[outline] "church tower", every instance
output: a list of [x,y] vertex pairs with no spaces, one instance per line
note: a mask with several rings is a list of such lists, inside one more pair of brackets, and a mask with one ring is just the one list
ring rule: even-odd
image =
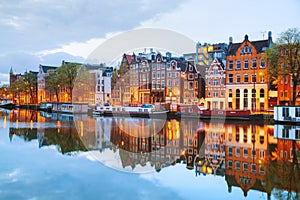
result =
[[12,67],[11,66],[9,73],[10,77],[9,75],[10,79],[9,81],[10,83],[10,87],[15,80],[15,78]]

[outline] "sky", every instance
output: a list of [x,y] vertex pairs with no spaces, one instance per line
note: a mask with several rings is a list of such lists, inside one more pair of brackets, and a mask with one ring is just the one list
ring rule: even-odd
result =
[[15,73],[23,73],[27,70],[38,71],[38,64],[59,66],[63,60],[78,62],[84,62],[91,52],[105,41],[121,33],[142,28],[156,28],[172,30],[188,37],[196,42],[205,43],[211,43],[228,42],[228,37],[233,36],[233,42],[241,42],[245,34],[249,34],[249,40],[267,39],[267,31],[272,31],[273,41],[277,38],[280,33],[290,28],[300,28],[300,0],[288,0],[284,1],[276,0],[254,0],[250,1],[242,0],[213,1],[191,0],[131,0],[127,1],[119,0],[110,1],[78,0],[64,0],[60,1],[46,0],[1,0],[0,5],[0,83],[7,83],[10,67],[12,67]]

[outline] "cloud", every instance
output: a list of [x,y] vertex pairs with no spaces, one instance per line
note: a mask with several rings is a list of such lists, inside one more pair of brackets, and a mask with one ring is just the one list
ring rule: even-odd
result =
[[189,0],[172,11],[161,13],[150,19],[146,20],[141,23],[141,27],[162,27],[176,31],[177,31],[193,39],[202,43],[206,42],[213,43],[224,42],[228,43],[229,36],[233,36],[234,42],[242,41],[245,34],[248,34],[250,40],[262,39],[267,37],[267,31],[273,31],[273,36],[277,37],[278,33],[284,31],[288,28],[293,27],[300,27],[300,23],[298,19],[300,18],[300,8],[299,3],[294,0],[280,1],[275,1],[269,0],[263,1],[257,0],[249,1],[231,0],[214,2],[216,1],[207,1]]
[[106,33],[124,30],[129,30],[136,26],[142,21],[152,17],[158,13],[165,12],[172,9],[178,5],[180,1],[167,0],[163,2],[156,0],[151,1],[151,4],[147,1],[134,0],[130,1],[124,1],[120,0],[112,1],[93,1],[95,0],[77,1],[70,0],[55,2],[48,0],[39,1],[33,0],[19,0],[15,1],[5,1],[0,3],[0,33],[5,42],[0,49],[2,51],[14,51],[17,49],[31,52],[57,48],[63,45],[69,44],[73,42],[78,42],[87,41],[92,38],[104,38]]

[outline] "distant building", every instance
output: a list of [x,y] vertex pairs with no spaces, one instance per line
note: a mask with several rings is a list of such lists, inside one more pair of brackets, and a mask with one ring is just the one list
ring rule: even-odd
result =
[[38,96],[37,94],[38,99],[38,103],[43,102],[47,102],[54,101],[54,97],[52,96],[55,94],[51,94],[46,88],[46,80],[49,75],[49,72],[53,72],[58,68],[55,66],[51,66],[41,65],[40,63],[39,67],[39,71],[37,76],[38,92]]
[[[11,66],[9,74],[10,79],[9,80],[12,93],[10,94],[13,96],[9,97],[15,102],[19,104],[36,104],[37,102],[37,80],[37,76],[38,72],[31,71],[31,69],[28,73],[27,71],[23,74],[20,73],[15,75]],[[14,82],[18,80],[22,80],[24,84],[27,84],[27,88],[15,88]],[[27,74],[31,74],[33,76],[29,76],[33,79],[31,80],[25,80],[25,77],[23,77]],[[30,81],[31,81],[36,84],[29,84],[32,86],[28,86]]]

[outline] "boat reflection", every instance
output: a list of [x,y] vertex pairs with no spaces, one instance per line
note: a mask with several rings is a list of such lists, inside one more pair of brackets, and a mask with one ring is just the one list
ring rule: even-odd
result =
[[27,141],[38,139],[40,147],[54,144],[62,154],[72,154],[76,152],[86,152],[95,159],[111,167],[122,170],[133,172],[139,172],[160,171],[167,167],[178,164],[186,166],[187,170],[195,170],[195,176],[212,175],[225,177],[230,193],[233,187],[240,187],[246,197],[250,190],[262,191],[270,197],[272,192],[276,196],[294,195],[299,199],[300,183],[300,127],[281,125],[265,125],[219,122],[206,122],[196,119],[169,120],[133,118],[115,118],[101,117],[91,118],[84,115],[74,116],[73,120],[54,120],[49,116],[41,115],[36,113],[30,114],[15,113],[10,112],[10,123],[18,121],[32,122],[40,122],[35,126],[30,126],[25,127],[11,126],[9,137],[17,136],[22,137]]

